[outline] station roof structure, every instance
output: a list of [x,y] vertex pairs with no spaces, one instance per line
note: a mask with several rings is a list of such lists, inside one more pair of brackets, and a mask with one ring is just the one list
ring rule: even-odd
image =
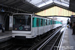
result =
[[70,17],[73,15],[75,15],[75,12],[70,11],[66,9],[60,8],[62,7],[54,6],[53,7],[46,9],[37,13],[35,13],[36,15],[45,16],[54,16],[52,17],[56,16],[54,17],[61,17],[59,16],[63,17],[67,17],[65,16]]
[[66,7],[69,7],[69,0],[38,0],[40,1],[36,0],[25,0],[39,8],[46,6],[46,5],[54,3],[59,4]]
[[[35,13],[46,9],[54,6],[58,6],[62,8],[64,8],[71,11],[75,12],[75,0],[1,0],[0,3],[0,9],[1,7],[0,11],[3,10],[8,11],[12,10],[12,11],[16,10],[14,11],[18,10],[16,11],[21,11],[29,13]],[[4,10],[4,8],[5,8],[5,9]],[[11,8],[11,9],[10,10],[10,8]]]

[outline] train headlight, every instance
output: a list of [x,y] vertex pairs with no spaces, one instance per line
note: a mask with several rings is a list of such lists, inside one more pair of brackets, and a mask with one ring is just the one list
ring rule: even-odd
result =
[[24,29],[27,30],[29,29]]
[[30,26],[24,26],[24,28],[30,28]]
[[17,28],[14,29],[17,30]]

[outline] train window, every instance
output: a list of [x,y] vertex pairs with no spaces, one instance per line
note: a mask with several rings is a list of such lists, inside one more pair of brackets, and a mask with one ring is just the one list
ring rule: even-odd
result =
[[53,20],[51,20],[51,26],[53,24]]
[[[16,27],[18,29],[16,30],[25,31],[30,31],[31,29],[31,15],[18,14],[17,15],[13,15],[13,29],[14,31]],[[14,21],[14,19],[15,19],[15,20]]]
[[48,21],[48,26],[49,24],[49,19]]
[[54,23],[55,25],[55,20]]
[[31,16],[29,15],[14,15],[15,23],[15,24],[26,25],[31,25]]
[[43,26],[45,26],[45,19],[43,19]]
[[55,23],[56,25],[56,20]]
[[46,25],[46,18],[45,20],[45,24],[43,25]]
[[55,25],[55,20],[54,23]]
[[54,25],[54,20],[53,23]]
[[47,19],[46,21],[46,26],[47,24]]
[[54,20],[53,19],[52,24],[54,24]]
[[48,26],[49,24],[49,19],[48,21]]
[[47,21],[47,26],[48,24],[48,19]]
[[46,22],[46,26],[47,24],[47,20],[45,20]]
[[50,24],[50,19],[49,21],[49,26]]
[[45,18],[44,20],[44,27],[46,25]]
[[46,18],[45,20],[45,26],[46,24]]
[[47,26],[48,24],[48,19],[47,21]]
[[49,19],[48,21],[48,26],[49,24]]
[[53,23],[54,25],[54,20]]
[[51,19],[51,21],[51,26],[53,23]]
[[31,25],[31,17],[28,17],[27,21],[27,25]]
[[49,24],[49,20],[47,20],[47,26]]
[[32,23],[32,27],[34,27],[34,18],[31,20],[33,20]]
[[55,25],[55,20],[54,23]]
[[52,20],[50,20],[50,26],[52,24]]
[[56,24],[56,21],[54,21],[54,24]]
[[13,24],[15,24],[15,18],[13,18]]
[[41,19],[41,26],[43,26],[43,19]]
[[36,21],[38,27],[39,25],[39,19],[37,17],[37,23]]
[[25,22],[22,22],[26,20],[25,19],[21,19],[15,18],[15,19],[14,23],[20,25],[21,24],[25,25]]

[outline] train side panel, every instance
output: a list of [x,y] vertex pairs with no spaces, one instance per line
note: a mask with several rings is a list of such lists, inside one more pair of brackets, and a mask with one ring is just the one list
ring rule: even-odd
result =
[[[49,18],[43,18],[43,17],[35,17],[35,16],[32,16],[30,17],[30,15],[29,16],[30,18],[28,18],[28,15],[27,16],[24,15],[24,17],[23,16],[20,17],[20,16],[18,16],[19,18],[15,17],[15,20],[13,19],[14,21],[13,21],[13,30],[12,30],[13,35],[12,35],[14,38],[16,36],[26,37],[26,38],[34,38],[37,37],[37,36],[42,35],[47,32],[58,27],[61,26],[62,23],[58,21],[54,21],[53,19],[49,19]],[[17,21],[17,24],[16,23],[14,23],[14,21]],[[23,17],[22,19],[21,17]],[[25,23],[23,23],[25,21]],[[30,24],[29,22],[31,22]],[[28,21],[27,18],[28,18]],[[27,17],[25,18],[25,17]],[[31,20],[30,19],[31,18]],[[22,15],[22,14],[21,15]],[[17,20],[16,19],[17,19]]]

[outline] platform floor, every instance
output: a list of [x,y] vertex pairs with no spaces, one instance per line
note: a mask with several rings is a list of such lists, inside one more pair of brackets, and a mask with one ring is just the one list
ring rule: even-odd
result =
[[60,47],[60,49],[58,50],[75,50],[75,35],[72,35],[72,29],[65,27],[64,33],[63,33],[61,41],[62,41]]
[[12,34],[11,31],[5,31],[4,33],[0,33],[0,42],[2,42],[12,38]]

